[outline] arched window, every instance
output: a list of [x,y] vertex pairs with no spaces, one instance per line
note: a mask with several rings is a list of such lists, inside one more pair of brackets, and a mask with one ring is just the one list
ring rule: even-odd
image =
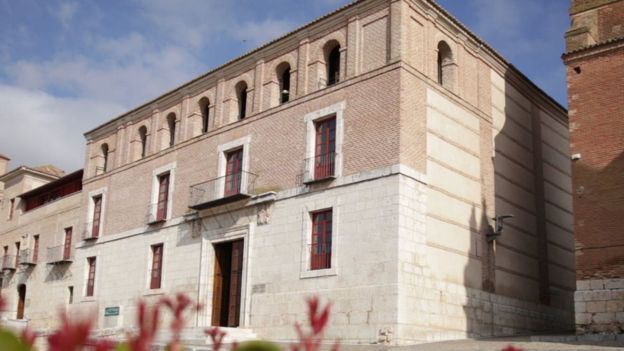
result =
[[101,152],[103,160],[102,161],[102,172],[106,172],[107,171],[108,161],[109,148],[108,144],[104,143],[101,147]]
[[142,158],[146,156],[147,144],[147,129],[145,126],[141,126],[138,131],[141,145],[141,150],[140,157]]
[[453,59],[452,52],[448,44],[444,41],[440,41],[438,45],[437,67],[438,79],[438,83],[443,86],[448,88],[452,87],[452,82]]
[[247,103],[247,84],[244,82],[242,82],[237,85],[237,90],[236,88],[237,93],[238,103],[238,116],[241,120],[245,118],[246,117]]
[[175,143],[176,122],[176,116],[174,113],[170,113],[167,117],[167,121],[169,130],[169,147],[172,147]]
[[279,80],[280,98],[280,103],[284,103],[289,101],[290,95],[290,75],[291,71],[289,63],[285,63],[278,66],[277,75]]
[[327,68],[327,86],[333,85],[339,82],[340,76],[340,45],[334,42],[334,43],[326,45],[326,51],[325,49],[326,57],[325,57]]
[[202,118],[202,130],[201,128],[202,133],[206,133],[208,130],[209,122],[210,102],[207,97],[203,97],[199,102],[199,106]]

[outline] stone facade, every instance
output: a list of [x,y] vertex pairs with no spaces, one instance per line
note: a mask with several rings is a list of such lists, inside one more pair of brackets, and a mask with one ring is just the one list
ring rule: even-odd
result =
[[622,332],[624,326],[620,314],[624,312],[621,302],[622,287],[610,283],[608,288],[605,283],[624,279],[624,234],[621,229],[624,225],[624,187],[621,183],[624,161],[624,1],[574,1],[571,11],[572,27],[566,34],[568,52],[563,57],[567,70],[569,104],[571,151],[575,160],[573,164],[573,177],[578,291],[576,295],[577,329],[580,333],[609,331]]
[[[574,255],[566,111],[514,69],[495,52],[431,0],[395,1],[369,0],[352,3],[86,133],[87,147],[80,220],[87,224],[71,267],[77,300],[68,308],[75,313],[96,313],[100,332],[111,335],[134,326],[133,313],[138,298],[157,299],[163,294],[186,292],[207,307],[191,317],[191,327],[200,330],[216,322],[213,315],[220,307],[223,250],[240,259],[235,272],[240,275],[235,313],[239,329],[250,329],[258,336],[282,341],[296,338],[292,323],[305,320],[305,297],[315,294],[334,303],[329,337],[348,343],[408,344],[435,340],[573,329]],[[332,210],[329,260],[320,268],[313,266],[313,224],[316,212]],[[316,172],[319,123],[335,117],[331,177],[321,179]],[[226,196],[232,151],[240,150],[241,175],[237,196]],[[161,286],[151,289],[155,245],[163,244]],[[512,214],[500,236],[493,236],[494,216]],[[284,67],[290,67],[289,101],[281,103]],[[95,261],[93,296],[88,296],[89,262]],[[119,316],[104,316],[106,307],[119,307]],[[226,250],[242,239],[242,251]],[[340,70],[329,69],[338,62]]]

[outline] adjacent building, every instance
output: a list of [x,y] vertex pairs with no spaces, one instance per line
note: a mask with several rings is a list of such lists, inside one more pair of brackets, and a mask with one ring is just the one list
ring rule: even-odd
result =
[[329,337],[348,343],[406,344],[443,339],[569,330],[574,328],[573,297],[575,286],[573,224],[567,111],[432,0],[370,0],[353,2],[85,133],[87,147],[76,235],[70,271],[73,290],[72,312],[96,313],[99,330],[111,336],[132,325],[137,298],[152,300],[173,292],[186,292],[207,307],[192,317],[188,335],[212,325],[276,340],[294,340],[293,323],[305,319],[304,297],[316,294],[334,303]]
[[567,70],[571,148],[573,163],[573,185],[575,220],[577,272],[576,319],[577,330],[581,333],[592,332],[622,332],[624,328],[624,227],[624,185],[622,181],[624,172],[624,0],[574,0],[570,12],[572,26],[566,34],[567,52],[562,56]]

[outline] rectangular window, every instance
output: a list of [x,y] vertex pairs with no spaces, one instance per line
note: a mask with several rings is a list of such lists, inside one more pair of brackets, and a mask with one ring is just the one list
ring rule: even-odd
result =
[[15,198],[13,198],[11,199],[10,200],[9,214],[8,219],[10,220],[12,219],[14,215],[15,203]]
[[226,153],[226,158],[227,162],[226,164],[225,187],[224,196],[230,196],[235,195],[240,193],[242,174],[243,150],[242,148],[237,150]]
[[316,130],[315,143],[314,170],[314,179],[322,179],[334,176],[335,162],[336,138],[336,117],[332,117],[316,122],[315,125]]
[[15,264],[16,268],[19,264],[20,260],[20,242],[16,242],[15,245],[16,249]]
[[325,269],[331,268],[332,223],[332,210],[330,209],[312,213],[312,230],[311,253],[311,262],[310,269],[312,270]]
[[71,256],[71,250],[72,246],[71,246],[73,230],[72,227],[67,227],[69,228],[65,228],[65,233],[63,251],[63,260],[69,260]]
[[152,263],[150,279],[150,289],[160,289],[161,287],[162,270],[163,248],[163,244],[151,245],[152,253]]
[[32,238],[34,238],[33,249],[32,258],[32,262],[35,263],[36,263],[38,259],[39,249],[39,235],[36,235]]
[[156,219],[159,221],[165,220],[167,216],[169,191],[170,174],[166,173],[158,176],[159,187],[157,207],[156,212]]
[[96,238],[99,236],[101,217],[102,195],[98,195],[98,196],[93,197],[93,202],[94,206],[93,213],[93,218],[91,230],[91,236],[92,238]]
[[88,268],[87,285],[86,292],[86,296],[94,296],[95,277],[96,271],[96,257],[89,257],[88,259],[87,257]]

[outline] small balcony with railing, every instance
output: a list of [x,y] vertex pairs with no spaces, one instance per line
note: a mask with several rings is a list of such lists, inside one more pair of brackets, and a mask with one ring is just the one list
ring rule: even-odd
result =
[[2,258],[2,270],[5,271],[12,271],[16,269],[17,267],[17,263],[16,256],[14,255],[4,255]]
[[336,164],[337,154],[334,152],[318,155],[305,159],[304,179],[304,183],[311,183],[334,179],[336,176]]
[[325,269],[331,268],[331,243],[327,242],[329,243],[311,244],[308,245],[308,249],[310,253],[310,270],[314,270]]
[[191,186],[190,191],[189,208],[200,210],[216,206],[249,198],[253,195],[255,187],[256,175],[249,172],[244,171],[230,174]]
[[38,257],[37,256],[37,252],[36,252],[32,249],[22,249],[24,250],[20,250],[19,261],[19,265],[26,266],[31,266],[36,265]]
[[96,223],[92,222],[87,222],[89,223],[85,223],[82,231],[81,236],[82,240],[87,241],[91,241],[95,240],[99,237],[100,225]]
[[73,252],[72,248],[64,245],[60,245],[56,246],[47,248],[46,262],[51,265],[69,263],[73,262]]
[[147,206],[146,221],[149,224],[155,224],[160,223],[166,221],[167,215],[167,204],[159,203],[154,203]]

